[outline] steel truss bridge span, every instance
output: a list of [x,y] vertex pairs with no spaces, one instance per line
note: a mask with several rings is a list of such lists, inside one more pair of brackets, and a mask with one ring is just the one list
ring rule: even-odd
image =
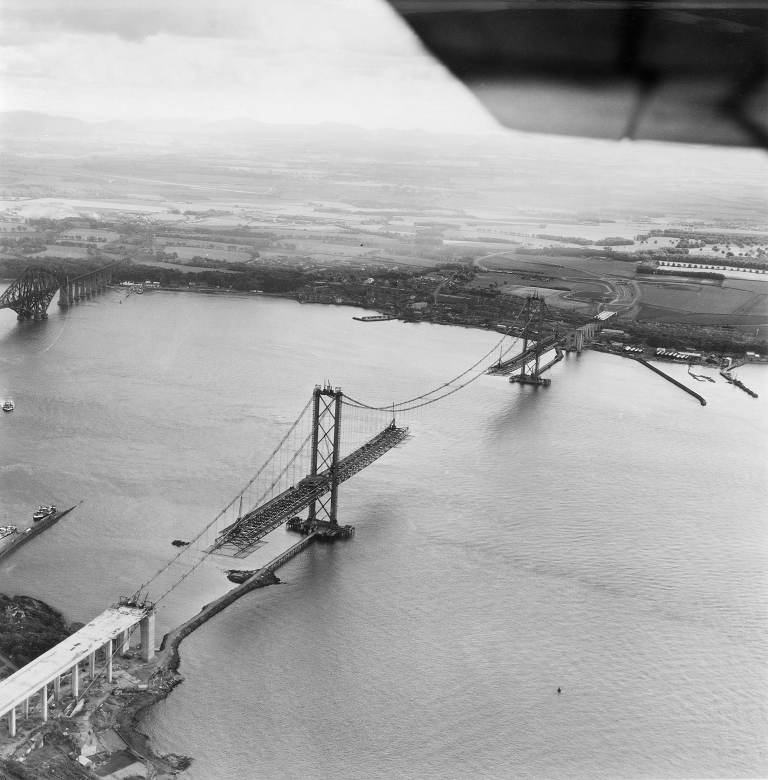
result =
[[253,546],[267,534],[301,511],[313,505],[325,496],[333,493],[334,488],[361,471],[398,444],[404,441],[408,434],[408,428],[398,427],[393,422],[390,426],[352,453],[338,461],[336,476],[331,467],[313,476],[308,476],[296,485],[287,489],[267,503],[250,512],[222,531],[212,550],[233,551],[235,557],[246,557],[251,553]]
[[28,267],[0,296],[0,309],[7,308],[15,311],[19,320],[28,319],[47,319],[47,310],[54,296],[62,284],[62,278],[42,267]]
[[113,269],[121,263],[117,262],[70,279],[53,272],[44,267],[28,267],[0,296],[0,309],[8,308],[16,312],[18,320],[30,319],[43,320],[48,318],[47,311],[54,296],[59,292],[59,306],[68,306],[82,299],[90,298],[105,291],[112,276]]

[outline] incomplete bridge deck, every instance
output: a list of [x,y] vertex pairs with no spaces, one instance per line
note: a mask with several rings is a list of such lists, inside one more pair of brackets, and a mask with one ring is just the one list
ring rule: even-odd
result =
[[74,666],[123,632],[130,629],[145,616],[146,610],[134,607],[122,606],[109,608],[78,631],[23,667],[8,678],[0,682],[0,716],[41,690],[47,684],[67,673]]
[[[255,544],[268,533],[307,507],[314,501],[331,491],[332,476],[329,468],[314,477],[308,477],[280,494],[267,503],[247,514],[223,531],[212,548],[237,557],[245,557],[251,553]],[[339,483],[349,479],[405,439],[408,434],[408,428],[398,428],[393,425],[387,428],[354,452],[339,461]]]
[[524,351],[505,361],[496,364],[487,370],[487,374],[506,376],[521,368],[522,366],[535,360],[537,355],[541,355],[546,352],[553,349],[562,344],[564,340],[562,336],[553,335],[544,339],[540,342],[535,342]]

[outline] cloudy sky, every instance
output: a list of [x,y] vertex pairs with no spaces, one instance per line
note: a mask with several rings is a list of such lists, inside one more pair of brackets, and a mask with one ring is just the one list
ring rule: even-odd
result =
[[421,49],[417,39],[383,0],[0,0],[0,98],[3,110],[31,110],[90,119],[127,118],[138,116],[178,116],[213,119],[243,116],[267,122],[347,122],[367,127],[420,128],[431,130],[473,133],[496,132],[497,126],[467,90]]

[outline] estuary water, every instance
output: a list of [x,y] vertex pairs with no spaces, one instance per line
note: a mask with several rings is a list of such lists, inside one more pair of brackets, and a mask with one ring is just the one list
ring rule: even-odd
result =
[[[586,352],[554,366],[549,389],[521,387],[487,375],[411,420],[412,437],[341,488],[340,520],[358,529],[351,542],[315,546],[279,570],[283,584],[250,593],[197,631],[181,645],[183,684],[143,720],[158,749],[194,757],[188,777],[200,780],[239,778],[358,780],[500,778],[750,778],[768,776],[767,520],[768,369],[745,366],[738,377],[761,395],[757,400],[724,382],[696,382],[674,365],[668,370],[707,398],[707,407],[633,361]],[[39,323],[18,323],[9,312],[0,312],[0,395],[14,397],[17,410],[0,418],[0,524],[19,522],[41,503],[82,504],[70,516],[0,565],[0,592],[32,594],[61,609],[70,620],[86,621],[135,587],[173,554],[172,540],[189,538],[217,514],[263,461],[303,407],[316,383],[329,379],[353,397],[379,405],[416,395],[457,375],[493,346],[497,334],[425,324],[355,322],[353,308],[310,306],[284,300],[153,292],[127,298],[114,290]],[[159,636],[231,587],[217,564],[204,564],[158,612]]]

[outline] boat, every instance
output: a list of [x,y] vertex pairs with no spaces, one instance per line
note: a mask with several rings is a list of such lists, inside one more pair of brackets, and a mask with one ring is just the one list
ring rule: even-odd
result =
[[36,512],[33,513],[33,520],[37,522],[46,518],[47,517],[56,513],[56,507],[52,505],[50,506],[45,506],[41,505]]
[[54,511],[47,511],[42,520],[34,523],[21,532],[17,532],[4,537],[0,537],[0,560],[4,559],[39,534],[43,533],[76,508],[75,506],[62,510],[58,510],[54,507],[41,507],[40,513],[42,509]]
[[8,525],[4,526],[0,526],[0,540],[15,533],[17,533],[17,526],[13,525]]
[[230,570],[227,574],[227,579],[236,584],[241,584],[245,582],[255,575],[258,570]]
[[373,322],[388,321],[398,319],[397,316],[391,315],[377,315],[375,316],[353,317],[353,320],[364,322]]
[[12,400],[6,400],[3,404],[2,408],[4,412],[9,412],[14,410],[14,404]]

